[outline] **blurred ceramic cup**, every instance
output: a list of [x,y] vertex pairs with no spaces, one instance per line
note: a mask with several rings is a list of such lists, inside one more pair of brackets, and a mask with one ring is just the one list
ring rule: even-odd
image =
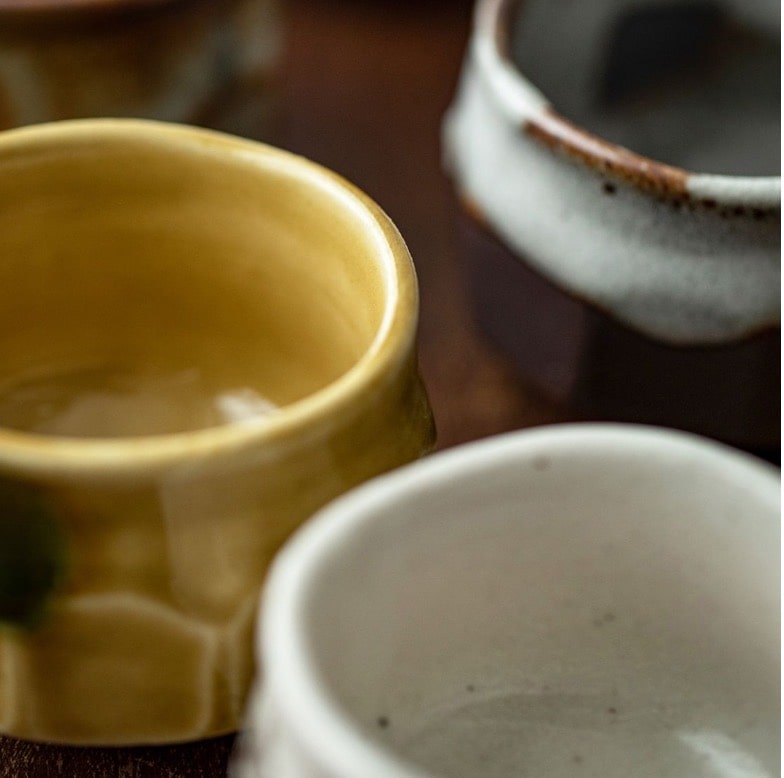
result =
[[582,3],[559,0],[479,0],[461,81],[443,128],[445,162],[470,220],[464,219],[468,274],[481,326],[529,380],[585,417],[677,426],[749,448],[778,449],[780,394],[780,126],[778,4],[614,1]]
[[775,468],[746,454],[686,433],[632,425],[582,424],[519,432],[442,453],[367,484],[333,503],[298,531],[276,560],[266,586],[258,652],[264,682],[252,694],[246,738],[233,772],[240,778],[466,778],[516,775],[679,778],[721,775],[779,776],[779,479]]
[[416,279],[407,249],[386,215],[355,187],[317,165],[279,150],[203,130],[128,120],[89,120],[13,130],[0,135],[0,622],[0,732],[24,738],[71,743],[148,743],[194,739],[236,729],[252,672],[252,626],[265,565],[291,531],[321,505],[358,482],[417,457],[432,446],[432,420],[415,365]]
[[279,56],[281,33],[279,0],[38,0],[0,0],[0,124],[2,128],[73,118],[112,116],[146,118],[194,124],[261,139],[269,139],[275,128],[274,76]]

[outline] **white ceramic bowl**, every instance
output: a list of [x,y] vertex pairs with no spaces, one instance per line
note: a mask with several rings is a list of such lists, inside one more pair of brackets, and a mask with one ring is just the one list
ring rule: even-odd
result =
[[502,436],[440,454],[376,480],[339,499],[303,527],[277,557],[266,589],[258,652],[261,670],[233,774],[245,778],[401,778],[528,775],[641,776],[770,776],[779,775],[779,475],[774,468],[722,446],[682,433],[622,425],[564,425]]
[[532,387],[564,406],[572,418],[654,424],[703,434],[777,460],[780,456],[780,37],[778,4],[730,0],[702,3],[674,0],[478,0],[473,30],[457,92],[443,125],[444,158],[466,217],[459,220],[461,255],[479,327]]
[[[733,70],[721,83],[699,82],[683,101],[675,83],[703,75],[678,72],[665,85],[641,86],[632,106],[603,105],[600,70],[611,56],[612,30],[635,13],[667,4],[634,0],[593,0],[588,4],[565,0],[478,0],[473,30],[461,82],[444,127],[445,160],[463,200],[518,255],[557,285],[654,339],[682,345],[727,343],[780,323],[780,213],[781,201],[779,117],[766,92],[754,99],[765,73],[756,59],[735,72],[733,63],[704,63],[703,72]],[[759,4],[759,13],[747,24],[762,28],[775,27],[776,13],[767,3],[729,3],[733,8]],[[558,96],[556,104],[518,65],[522,59]],[[663,160],[626,146],[631,142],[674,157]],[[722,174],[738,165],[753,171],[761,164],[769,174]],[[690,169],[690,164],[717,164],[716,170]],[[723,38],[718,42],[730,57],[732,45]],[[764,125],[769,132],[758,138],[752,130]],[[667,97],[663,106],[656,103],[657,89]],[[589,101],[600,104],[593,116],[586,105]],[[580,120],[590,121],[597,131],[580,125]],[[692,108],[707,94],[699,113]],[[630,56],[620,76],[636,61]],[[610,141],[609,135],[627,140],[626,144]],[[717,147],[716,155],[706,153],[711,144]],[[671,134],[670,146],[660,138]]]

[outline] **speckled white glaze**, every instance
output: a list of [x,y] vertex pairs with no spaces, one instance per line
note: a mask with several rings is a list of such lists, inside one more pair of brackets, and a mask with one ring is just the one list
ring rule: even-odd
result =
[[[780,177],[745,177],[692,172],[653,161],[578,128],[553,111],[547,97],[517,69],[502,48],[508,17],[519,5],[508,0],[478,0],[475,23],[458,92],[444,124],[445,162],[468,206],[519,256],[563,289],[598,306],[626,324],[658,340],[676,344],[715,344],[733,341],[780,323]],[[550,13],[550,34],[541,52],[561,59],[564,76],[579,92],[594,75],[598,31],[589,28],[607,26],[609,16],[635,0],[614,0],[569,6],[582,21],[565,29],[551,5],[533,0],[521,7],[525,17]],[[767,24],[778,15],[767,5],[761,3],[752,23]],[[593,46],[593,55],[578,50],[581,41]],[[613,196],[606,196],[603,186],[611,186]]]
[[231,773],[237,778],[464,778],[476,776],[626,776],[771,776],[779,774],[779,478],[775,468],[699,437],[642,426],[582,424],[521,431],[438,454],[364,485],[329,505],[297,532],[275,561],[265,592],[257,653],[262,672],[246,714],[247,728]]

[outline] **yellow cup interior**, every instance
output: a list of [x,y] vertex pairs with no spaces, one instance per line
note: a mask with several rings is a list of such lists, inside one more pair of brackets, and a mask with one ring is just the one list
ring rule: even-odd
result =
[[367,217],[340,185],[321,169],[276,150],[257,145],[253,151],[219,136],[140,125],[136,132],[107,121],[108,132],[91,132],[75,123],[69,130],[46,130],[31,140],[23,131],[0,146],[0,388],[43,375],[99,365],[134,371],[180,371],[198,367],[211,388],[251,386],[277,406],[290,404],[330,384],[357,363],[375,341],[390,302],[389,266],[378,258],[383,249],[375,232],[367,228]]

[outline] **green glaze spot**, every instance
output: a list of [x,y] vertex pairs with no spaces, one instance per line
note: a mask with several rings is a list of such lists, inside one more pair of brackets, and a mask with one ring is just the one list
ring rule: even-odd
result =
[[29,485],[0,478],[0,626],[9,626],[31,630],[39,626],[45,618],[51,596],[63,579],[65,564],[65,544],[63,534],[41,490]]

